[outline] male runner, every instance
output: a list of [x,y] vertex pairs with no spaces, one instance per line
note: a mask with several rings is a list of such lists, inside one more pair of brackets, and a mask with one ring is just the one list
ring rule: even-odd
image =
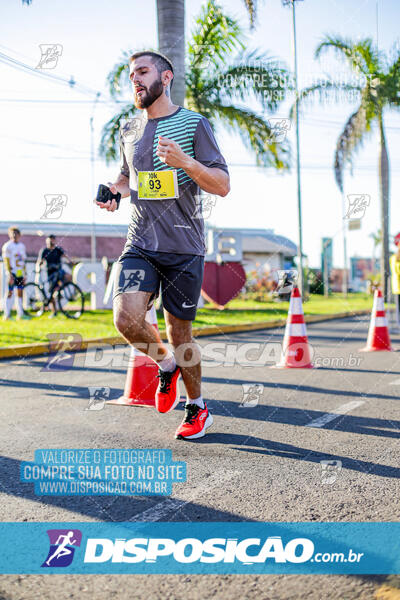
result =
[[[121,171],[115,183],[109,184],[112,192],[131,197],[132,215],[127,242],[119,261],[119,267],[114,284],[114,319],[116,327],[129,343],[146,353],[158,363],[160,380],[156,396],[156,407],[159,412],[167,412],[173,409],[179,400],[177,381],[181,374],[186,388],[187,400],[184,419],[174,435],[179,439],[194,439],[203,436],[213,420],[203,400],[201,390],[201,358],[199,350],[192,337],[192,322],[195,318],[203,277],[205,247],[204,238],[204,220],[198,216],[198,201],[200,190],[225,197],[230,190],[228,169],[216,142],[208,120],[202,115],[171,103],[170,93],[173,77],[173,66],[167,58],[157,53],[146,51],[136,53],[130,57],[130,78],[133,86],[135,107],[142,111],[141,118],[135,118],[120,131]],[[159,291],[160,283],[168,339],[173,348],[173,353],[162,342],[154,327],[145,321],[146,311]],[[112,212],[117,207],[116,200],[97,204]]]
[[[46,247],[40,250],[36,264],[36,274],[38,279],[40,274],[40,269],[43,263],[46,263],[49,288],[49,294],[52,295],[59,282],[67,282],[72,280],[72,276],[68,273],[66,273],[62,267],[62,258],[63,256],[72,267],[74,262],[68,257],[63,249],[56,244],[56,237],[54,234],[50,234],[46,239]],[[52,312],[50,317],[54,317],[56,312],[55,301],[51,300]]]
[[4,301],[4,309],[3,320],[9,320],[11,316],[11,311],[14,301],[13,292],[15,286],[17,289],[17,319],[29,319],[30,317],[24,314],[22,300],[22,293],[26,280],[26,249],[24,243],[20,242],[21,232],[17,227],[10,227],[8,231],[9,239],[2,247],[2,255],[6,272],[7,282],[7,289]]

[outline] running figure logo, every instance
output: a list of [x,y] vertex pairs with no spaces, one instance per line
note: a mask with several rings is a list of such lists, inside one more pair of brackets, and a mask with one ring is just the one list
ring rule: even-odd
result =
[[257,406],[260,399],[263,393],[264,385],[257,383],[252,384],[242,384],[243,392],[243,396],[242,401],[239,405],[239,407],[253,407]]
[[72,350],[76,351],[80,349],[82,340],[81,335],[73,333],[69,334],[61,333],[53,333],[48,334],[50,353],[48,362],[40,371],[68,370],[73,368],[75,353],[69,352]]
[[141,269],[123,269],[122,274],[124,278],[123,288],[122,292],[131,292],[138,291],[140,287],[140,281],[143,281],[145,277],[145,271]]
[[297,270],[277,270],[278,282],[276,292],[278,295],[291,294],[294,286],[297,285],[298,274]]
[[103,410],[105,403],[109,398],[110,394],[110,387],[98,386],[89,386],[89,391],[90,397],[88,405],[84,410]]
[[142,134],[143,123],[141,118],[135,118],[121,121],[121,136],[125,143],[134,143],[139,140]]
[[80,546],[82,539],[82,532],[79,530],[58,529],[46,530],[49,537],[50,547],[47,557],[41,567],[67,567],[72,563],[74,556],[75,548]]
[[41,55],[39,63],[36,67],[36,69],[52,69],[56,67],[58,62],[59,57],[62,55],[63,47],[61,44],[39,44]]
[[370,204],[371,197],[367,194],[347,194],[348,202],[348,210],[344,218],[344,219],[348,220],[357,219],[361,219],[365,216],[366,209]]
[[211,215],[212,209],[216,204],[217,196],[210,194],[200,194],[195,196],[195,209],[192,218],[201,219],[208,219]]
[[55,220],[61,217],[63,210],[67,203],[67,195],[63,194],[44,194],[46,205],[43,215],[39,219],[53,219]]
[[196,44],[193,46],[192,53],[193,57],[192,66],[198,69],[205,69],[210,66],[211,60],[215,53],[215,46],[211,44]]
[[268,121],[270,128],[270,134],[268,138],[269,142],[281,143],[286,139],[287,133],[291,127],[291,123],[290,119],[286,118],[270,118]]
[[323,484],[332,485],[337,479],[342,469],[342,461],[338,460],[320,460],[321,470],[321,483]]

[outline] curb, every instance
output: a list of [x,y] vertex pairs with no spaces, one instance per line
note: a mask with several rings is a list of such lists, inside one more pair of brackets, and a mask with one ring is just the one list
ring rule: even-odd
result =
[[[283,327],[286,325],[286,319],[279,319],[272,321],[232,325],[213,326],[209,327],[193,328],[193,337],[214,336],[229,333],[250,331]],[[30,356],[37,356],[56,352],[57,348],[57,342],[40,342],[33,344],[26,344],[10,346],[4,348],[0,348],[0,359],[11,358],[18,358]],[[110,336],[112,337],[93,338],[78,340],[71,342],[68,348],[69,351],[80,351],[85,350],[93,346],[97,348],[109,345],[128,345],[125,339],[121,336]],[[305,323],[314,323],[337,319],[366,315],[371,314],[369,309],[355,311],[338,313],[325,315],[309,315],[305,316]],[[161,330],[160,335],[162,340],[167,340],[165,330]]]

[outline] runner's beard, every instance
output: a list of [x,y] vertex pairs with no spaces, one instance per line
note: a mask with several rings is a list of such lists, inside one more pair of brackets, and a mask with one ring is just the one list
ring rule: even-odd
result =
[[163,87],[161,77],[152,83],[148,89],[144,87],[145,93],[144,97],[135,93],[135,97],[134,102],[136,108],[141,109],[145,109],[149,107],[156,100],[160,97],[163,92]]

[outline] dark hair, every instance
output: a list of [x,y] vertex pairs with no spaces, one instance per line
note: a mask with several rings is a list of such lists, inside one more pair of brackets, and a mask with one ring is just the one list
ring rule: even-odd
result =
[[53,234],[49,234],[47,237],[47,238],[54,239],[57,237]]
[[[156,67],[159,75],[166,70],[170,70],[174,75],[174,71],[172,63],[166,56],[160,53],[152,51],[140,51],[135,53],[130,57],[129,61],[129,65],[135,60],[143,56],[147,56],[151,57],[153,63]],[[173,78],[170,83],[170,88],[172,88]]]
[[20,230],[15,226],[11,226],[10,228],[9,226],[8,232],[9,234],[15,232],[19,234],[21,234]]

